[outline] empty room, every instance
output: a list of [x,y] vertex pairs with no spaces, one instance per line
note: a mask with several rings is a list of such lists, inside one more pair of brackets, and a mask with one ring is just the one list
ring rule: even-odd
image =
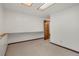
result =
[[0,3],[0,56],[79,56],[79,3]]

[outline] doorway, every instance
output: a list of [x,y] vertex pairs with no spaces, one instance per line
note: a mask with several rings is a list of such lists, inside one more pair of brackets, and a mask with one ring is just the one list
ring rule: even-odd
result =
[[48,40],[50,37],[50,32],[49,28],[50,20],[44,20],[44,40]]

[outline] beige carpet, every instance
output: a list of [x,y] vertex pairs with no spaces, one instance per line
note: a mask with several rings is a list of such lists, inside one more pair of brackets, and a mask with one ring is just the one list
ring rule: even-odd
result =
[[6,56],[79,56],[79,54],[76,53],[71,51],[57,46],[50,43],[46,40],[42,39],[38,39],[38,40],[29,41],[21,43],[13,44],[8,46],[8,50],[7,51]]

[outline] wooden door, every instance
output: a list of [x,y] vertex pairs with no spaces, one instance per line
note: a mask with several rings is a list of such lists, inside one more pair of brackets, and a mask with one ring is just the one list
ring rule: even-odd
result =
[[50,34],[49,27],[49,20],[44,20],[44,40],[46,40],[50,38]]

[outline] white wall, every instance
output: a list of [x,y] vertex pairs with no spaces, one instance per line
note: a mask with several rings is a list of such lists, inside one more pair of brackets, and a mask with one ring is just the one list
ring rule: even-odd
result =
[[39,38],[43,38],[44,37],[43,32],[28,32],[26,33],[10,33],[8,36],[8,43],[12,43],[22,41],[30,40]]
[[75,6],[64,10],[58,13],[54,14],[52,14],[51,19],[50,25],[51,37],[50,41],[54,43],[58,44],[62,46],[70,48],[74,50],[79,51],[79,5],[77,6]]
[[0,32],[3,32],[3,11],[2,4],[0,4]]
[[43,32],[43,20],[41,18],[34,16],[23,13],[10,10],[6,10],[5,8],[5,12],[4,10],[5,14],[4,15],[5,19],[4,17],[5,22],[4,20],[5,32],[8,33],[9,33],[8,38],[8,43],[12,43],[22,41],[31,40],[32,39],[44,37]]
[[20,32],[36,32],[43,31],[43,21],[41,21],[41,19],[39,17],[33,16],[27,14],[21,13],[14,11],[9,10],[5,10],[5,32],[11,33]]

